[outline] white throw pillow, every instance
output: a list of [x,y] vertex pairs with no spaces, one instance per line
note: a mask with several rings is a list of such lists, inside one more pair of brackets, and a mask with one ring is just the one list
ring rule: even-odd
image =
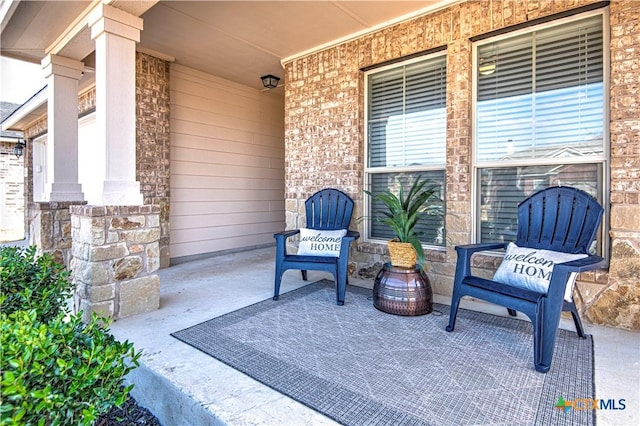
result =
[[300,228],[300,241],[297,254],[300,255],[319,256],[334,257],[339,257],[342,238],[346,235],[347,231],[346,229],[338,230],[319,230],[304,228]]
[[[586,257],[586,254],[571,254],[553,251],[523,247],[519,247],[513,243],[509,243],[502,263],[496,272],[493,278],[494,281],[540,292],[547,294],[553,267],[556,263],[563,263]],[[573,272],[570,276],[565,290],[564,299],[570,302],[573,300],[573,289],[577,274]]]

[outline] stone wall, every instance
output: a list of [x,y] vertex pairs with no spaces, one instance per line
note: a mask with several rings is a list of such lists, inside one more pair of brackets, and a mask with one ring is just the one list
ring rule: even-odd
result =
[[159,240],[160,236],[160,207],[152,204],[142,206],[71,206],[72,259],[70,267],[72,271],[72,279],[75,285],[75,310],[83,310],[83,319],[87,320],[93,312],[116,319],[154,310],[159,308],[159,298],[160,280],[157,272],[160,262]]
[[170,232],[169,222],[170,192],[170,100],[169,84],[170,68],[169,62],[138,52],[136,56],[136,112],[137,120],[136,153],[137,166],[136,177],[139,182],[144,199],[144,204],[160,205],[160,267],[168,267],[170,262],[169,244]]
[[29,245],[36,245],[38,254],[48,253],[52,255],[57,262],[63,264],[68,268],[70,264],[72,242],[70,209],[71,205],[86,204],[85,202],[37,202],[29,204],[29,215],[28,222],[30,227],[28,238]]
[[[356,201],[355,219],[362,215],[364,172],[364,76],[362,68],[443,46],[447,47],[447,103],[446,224],[448,240],[446,250],[428,250],[427,270],[436,293],[450,296],[456,260],[454,246],[472,241],[471,159],[473,82],[471,37],[560,13],[597,2],[584,0],[552,0],[502,1],[467,1],[398,24],[285,63],[286,223],[289,229],[304,223],[302,201],[319,189],[330,186],[342,189]],[[639,128],[640,107],[638,103],[640,53],[638,46],[640,38],[639,9],[635,2],[613,1],[610,5],[611,35],[611,210],[606,222],[611,224],[611,269],[582,274],[576,287],[576,302],[584,317],[592,322],[640,330],[639,271],[640,267],[639,200],[640,191]],[[387,259],[385,246],[360,241],[352,254],[350,272],[366,277],[372,276]],[[490,275],[500,261],[497,257],[477,257],[476,264],[482,274]],[[363,227],[354,221],[351,227]]]
[[587,318],[594,323],[619,325],[625,328],[640,330],[640,25],[640,3],[631,1],[614,1],[611,6],[610,20],[611,32],[610,48],[611,60],[610,90],[611,116],[611,201],[610,223],[611,251],[609,274],[596,276],[603,288],[594,288],[588,300]]
[[0,242],[14,241],[23,239],[25,235],[25,227],[24,223],[25,215],[24,178],[24,156],[18,158],[12,153],[16,142],[0,142],[0,198],[2,204],[0,206]]

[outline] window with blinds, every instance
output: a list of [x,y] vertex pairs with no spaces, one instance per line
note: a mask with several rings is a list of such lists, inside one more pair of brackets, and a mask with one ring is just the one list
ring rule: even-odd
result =
[[[367,142],[366,151],[367,165],[365,170],[367,187],[374,193],[390,190],[396,192],[400,181],[408,188],[418,175],[426,176],[440,192],[441,199],[444,199],[444,182],[446,130],[446,56],[440,53],[420,60],[397,64],[392,67],[368,72],[366,77],[367,85]],[[422,234],[421,240],[426,244],[444,245],[444,203],[425,212],[417,228]],[[369,238],[385,240],[394,237],[389,229],[372,219],[369,223],[368,234]],[[378,206],[370,204],[368,217],[375,218]]]
[[[407,192],[419,175],[429,180],[428,187],[434,187],[439,200],[435,202],[430,202],[423,212],[421,217],[415,229],[422,243],[430,245],[443,246],[445,242],[444,211],[444,183],[445,175],[444,171],[431,171],[390,173],[378,173],[370,175],[370,190],[373,194],[390,190],[397,195],[401,184]],[[369,235],[374,239],[389,240],[395,237],[392,230],[375,219],[383,216],[380,212],[388,210],[381,201],[375,201],[369,205],[371,221],[370,220]]]
[[517,207],[520,202],[533,193],[550,186],[562,185],[574,187],[582,190],[597,198],[602,192],[602,164],[577,164],[526,166],[509,168],[485,168],[479,169],[480,193],[480,242],[500,242],[515,241],[517,230]]
[[517,228],[517,204],[535,191],[549,186],[562,184],[582,188],[602,202],[606,130],[605,101],[603,14],[597,14],[589,17],[535,29],[528,33],[480,42],[475,47],[477,70],[476,76],[475,165],[478,182],[478,236],[481,242],[514,241]]

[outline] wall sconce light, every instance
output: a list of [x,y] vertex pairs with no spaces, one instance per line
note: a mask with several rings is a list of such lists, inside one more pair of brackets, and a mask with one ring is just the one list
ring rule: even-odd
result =
[[16,143],[13,149],[13,153],[16,157],[18,159],[23,155],[24,149],[26,145],[25,141],[21,139],[16,142]]
[[495,57],[491,57],[489,58],[480,58],[479,61],[478,71],[480,75],[486,76],[491,75],[495,72],[496,68],[496,64]]
[[270,89],[276,88],[280,79],[280,78],[270,74],[269,75],[265,75],[261,77],[262,83],[265,88]]

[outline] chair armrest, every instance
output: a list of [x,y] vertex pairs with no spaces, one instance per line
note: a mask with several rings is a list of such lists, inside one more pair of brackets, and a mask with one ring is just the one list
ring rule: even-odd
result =
[[276,241],[276,257],[282,260],[287,253],[286,245],[286,241],[288,238],[300,233],[300,229],[295,229],[293,230],[286,230],[282,232],[277,233],[273,234]]
[[475,244],[461,245],[455,247],[458,255],[456,267],[456,274],[453,282],[461,282],[464,276],[471,276],[471,258],[474,253],[484,251],[502,249],[507,247],[508,243],[479,243]]
[[339,257],[341,261],[348,262],[348,258],[350,246],[352,242],[359,238],[360,234],[356,231],[348,230],[346,235],[342,239]]
[[578,273],[596,269],[602,266],[604,266],[605,262],[603,258],[599,256],[594,255],[590,255],[590,256],[583,258],[567,262],[554,265],[554,273],[556,270],[564,272],[573,273],[573,272]]
[[347,233],[344,238],[350,239],[349,243],[350,242],[353,241],[359,238],[360,237],[360,233],[356,231],[348,230]]
[[560,300],[556,303],[562,303],[566,285],[572,273],[578,273],[596,269],[604,265],[605,263],[604,259],[600,256],[590,255],[591,256],[567,262],[555,264],[552,271],[547,297],[553,300]]
[[282,238],[286,239],[290,237],[299,233],[300,231],[299,229],[295,229],[293,230],[287,230],[277,233],[274,234],[274,238],[279,239],[277,238]]
[[469,256],[477,252],[484,251],[501,249],[505,249],[509,243],[476,243],[478,244],[459,245],[455,247],[456,251],[458,252],[459,256]]

